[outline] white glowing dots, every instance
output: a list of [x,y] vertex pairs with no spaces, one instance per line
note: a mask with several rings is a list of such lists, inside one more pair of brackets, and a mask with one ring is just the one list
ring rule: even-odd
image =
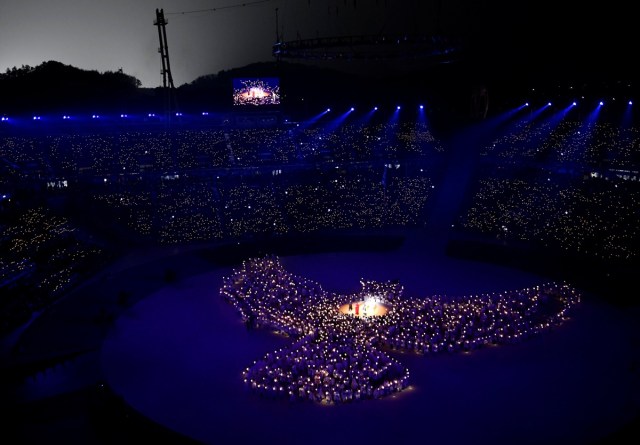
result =
[[[243,372],[243,378],[248,386],[262,394],[294,400],[307,400],[323,403],[343,403],[356,400],[386,397],[408,387],[409,370],[373,345],[380,342],[387,347],[420,354],[459,351],[467,352],[482,346],[517,341],[563,321],[568,310],[580,300],[576,292],[568,286],[555,284],[520,290],[458,298],[439,296],[417,299],[402,297],[402,286],[397,283],[382,283],[360,280],[362,291],[355,298],[328,293],[317,283],[290,273],[283,269],[277,257],[270,256],[243,262],[242,267],[226,278],[220,292],[226,301],[234,305],[245,321],[254,320],[252,325],[271,328],[279,333],[294,337],[291,345],[266,355]],[[348,301],[361,301],[363,313],[388,300],[394,301],[390,311],[379,317],[355,317],[339,310]],[[553,301],[561,310],[554,312],[540,308],[540,294]],[[302,368],[310,371],[301,374]]]

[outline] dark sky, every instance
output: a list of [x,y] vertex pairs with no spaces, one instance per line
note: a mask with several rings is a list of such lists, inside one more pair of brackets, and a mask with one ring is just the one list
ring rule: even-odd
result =
[[303,38],[403,32],[412,33],[441,32],[462,37],[473,49],[474,57],[509,64],[541,60],[552,68],[566,65],[578,69],[603,63],[612,71],[629,69],[634,53],[631,2],[623,2],[583,3],[575,7],[552,1],[460,0],[109,0],[3,0],[0,4],[0,71],[23,64],[35,66],[49,59],[82,68],[104,71],[121,69],[141,80],[144,87],[158,87],[162,82],[157,28],[153,25],[156,8],[163,8],[168,21],[167,32],[172,73],[176,86],[193,81],[197,77],[261,61],[273,61],[272,46],[276,39],[276,8],[278,20],[278,32],[285,41]]

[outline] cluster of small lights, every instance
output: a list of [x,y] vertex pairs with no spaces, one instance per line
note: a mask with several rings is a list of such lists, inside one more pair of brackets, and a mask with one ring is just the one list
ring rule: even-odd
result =
[[106,187],[97,189],[94,199],[108,207],[116,223],[125,225],[141,235],[152,237],[162,243],[169,244],[184,242],[251,237],[266,234],[306,233],[338,227],[358,229],[420,224],[423,212],[432,194],[432,182],[423,172],[412,177],[389,175],[385,191],[378,172],[358,172],[326,181],[326,174],[308,173],[303,180],[296,178],[283,178],[280,185],[238,184],[235,177],[216,178],[213,182],[209,179],[196,177],[173,177],[157,181],[132,179],[124,189],[121,178],[114,183],[107,178],[101,178]]
[[[424,104],[420,104],[416,107],[420,110],[424,110],[425,108]],[[402,109],[402,105],[397,105],[393,110],[398,111]],[[378,111],[380,107],[376,106],[371,107],[371,111]],[[323,113],[324,114],[328,113],[332,111],[332,108],[326,108]],[[348,111],[353,112],[356,110],[356,107],[350,107]]]
[[463,217],[460,226],[464,230],[491,235],[497,239],[522,241],[545,248],[554,247],[568,252],[607,259],[631,260],[637,258],[640,253],[635,245],[640,233],[633,209],[640,208],[640,192],[639,188],[618,187],[617,183],[592,177],[582,180],[584,185],[567,183],[557,180],[544,183],[505,178],[482,178],[469,208]]
[[[510,169],[499,175],[490,170],[478,183],[469,207],[462,216],[459,227],[465,230],[507,240],[522,241],[543,247],[552,247],[582,255],[607,259],[632,260],[640,255],[636,241],[640,236],[634,209],[640,208],[640,172],[637,167],[637,148],[640,143],[640,134],[635,127],[622,127],[608,123],[563,121],[557,122],[521,123],[486,146],[482,153],[489,165],[501,166],[509,165]],[[525,167],[537,166],[540,175],[511,177],[507,172],[518,172]]]
[[[45,168],[58,179],[71,182],[91,180],[92,175],[110,187],[97,189],[97,198],[122,209],[122,203],[128,203],[124,208],[130,215],[127,225],[138,227],[145,233],[176,233],[175,229],[186,225],[191,213],[198,213],[210,220],[212,227],[219,226],[220,218],[234,219],[228,227],[245,227],[231,232],[249,235],[262,232],[267,227],[256,210],[268,203],[269,208],[278,208],[278,202],[295,195],[287,192],[299,184],[295,178],[282,178],[281,187],[259,186],[262,191],[258,194],[236,193],[237,183],[228,170],[224,171],[224,178],[216,181],[224,198],[236,196],[229,210],[225,207],[222,215],[223,203],[211,198],[211,178],[215,171],[204,170],[204,175],[182,177],[178,180],[173,180],[170,187],[177,195],[182,187],[195,197],[202,195],[202,204],[191,208],[186,204],[192,200],[182,199],[172,204],[171,194],[153,193],[157,186],[157,176],[142,176],[138,173],[170,167],[171,158],[170,143],[165,134],[142,132],[125,132],[115,137],[108,135],[67,135],[48,137],[37,144],[38,139],[18,137],[6,139],[2,149],[14,161],[23,164],[39,165],[31,161],[41,159],[32,156],[45,153],[50,163]],[[215,165],[223,164],[223,159],[216,160],[229,141],[237,138],[238,152],[244,157],[246,151],[240,151],[240,146],[246,146],[248,151],[257,151],[260,143],[279,149],[278,138],[282,133],[271,131],[257,131],[246,136],[239,132],[226,136],[223,132],[205,131],[190,131],[174,135],[174,144],[178,145],[178,158],[189,168],[200,168],[202,160],[194,157],[195,164],[185,164],[198,148]],[[345,193],[354,194],[349,200],[359,206],[384,206],[380,199],[362,201],[358,196],[359,191],[369,190],[368,194],[381,194],[380,171],[366,169],[366,175],[352,179],[347,178],[328,184],[318,175],[307,176],[314,184],[314,189],[322,191],[326,203],[322,208],[348,221],[349,213],[342,212],[331,195],[338,193],[342,196],[339,203],[346,199]],[[396,187],[402,187],[403,179],[390,176],[387,187],[388,199],[394,199]],[[183,241],[202,239],[200,235],[191,237],[185,227]],[[418,193],[415,210],[410,211],[416,219],[419,213],[420,194]],[[162,235],[163,242],[180,242],[178,237]],[[290,221],[296,221],[297,206],[293,206]],[[125,183],[128,190],[126,199],[120,189]],[[169,231],[163,228],[164,220],[171,222]],[[362,213],[384,214],[381,209]],[[409,196],[404,191],[398,190],[398,196]],[[156,224],[155,230],[148,230],[150,223]],[[140,224],[141,219],[149,220],[149,224]],[[409,205],[408,198],[401,199]],[[123,212],[116,212],[121,219]],[[223,235],[216,231],[216,238]],[[244,174],[240,168],[236,174]],[[390,216],[396,212],[385,212]],[[118,165],[112,162],[118,158]],[[148,196],[155,196],[152,202]],[[236,206],[234,202],[243,202]]]
[[78,282],[87,266],[95,261],[100,261],[104,253],[100,248],[84,240],[78,229],[65,218],[60,217],[43,208],[33,208],[22,213],[14,223],[3,225],[3,239],[0,243],[3,253],[0,263],[0,286],[8,292],[21,292],[20,298],[14,298],[12,304],[5,304],[0,319],[0,332],[5,333],[26,322],[33,311],[40,310],[60,296]]
[[640,135],[637,127],[622,127],[606,122],[597,122],[561,121],[557,122],[541,121],[536,123],[524,122],[517,123],[508,131],[496,138],[480,152],[492,162],[506,162],[522,165],[527,164],[544,168],[553,168],[557,170],[568,167],[590,171],[595,168],[600,170],[625,168],[634,169],[637,164],[636,156]]
[[[242,375],[247,386],[264,397],[314,401],[320,403],[340,403],[385,397],[408,387],[410,372],[399,362],[388,355],[384,350],[395,349],[422,354],[473,350],[486,345],[517,342],[562,323],[568,318],[570,310],[581,301],[579,293],[565,283],[551,283],[519,290],[461,297],[436,296],[424,298],[408,298],[403,295],[403,287],[398,283],[385,283],[361,280],[361,291],[354,295],[343,295],[325,292],[319,283],[287,272],[277,256],[249,259],[224,279],[220,291],[221,296],[236,309],[242,320],[250,326],[270,329],[293,338],[293,344],[268,354],[245,369]],[[384,315],[359,317],[339,310],[342,305],[370,298],[382,302],[390,309]]]
[[[436,166],[442,147],[427,128],[409,124],[372,124],[362,127],[347,125],[331,134],[318,127],[291,131],[279,128],[190,130],[167,133],[143,131],[125,131],[118,134],[67,134],[48,136],[20,136],[3,138],[0,148],[5,159],[23,166],[22,174],[41,180],[44,170],[51,180],[69,182],[99,180],[109,187],[101,188],[94,198],[118,211],[120,222],[140,233],[171,243],[270,233],[308,232],[329,228],[362,228],[424,224],[424,209],[430,197],[432,170],[425,174],[383,174],[378,167],[363,172],[348,164],[380,154],[387,156],[417,155]],[[637,148],[640,137],[636,127],[619,127],[605,122],[541,121],[535,124],[521,123],[486,147],[481,154],[496,165],[537,166],[550,174],[539,176],[547,185],[529,183],[527,193],[517,180],[502,181],[502,194],[485,192],[478,194],[460,227],[505,238],[536,242],[605,258],[633,258],[639,253],[633,240],[638,238],[637,224],[633,223],[633,209],[638,207],[638,193],[631,185],[638,182]],[[198,204],[193,209],[172,200],[169,194],[153,194],[159,177],[148,174],[173,169],[177,161],[181,170],[202,171],[204,176],[211,178],[233,166],[244,176],[242,168],[264,164],[278,165],[277,185],[251,184],[252,191],[244,197],[234,179],[217,181],[217,187],[223,194],[211,199],[212,183],[196,178],[175,180],[171,188],[183,188],[193,194]],[[329,176],[288,179],[287,164],[308,160],[318,166],[319,155],[327,158],[326,166],[337,160],[344,161],[350,177],[327,180]],[[579,213],[566,201],[569,197],[582,204]],[[131,191],[126,194],[116,188],[126,183]],[[406,163],[390,164],[401,173]],[[582,182],[561,180],[574,178],[577,170]],[[236,197],[233,203],[226,203],[228,196]],[[201,229],[208,223],[212,230]],[[267,215],[262,219],[257,209]],[[512,199],[516,190],[520,198]],[[575,172],[569,175],[560,170]]]
[[[606,101],[604,100],[598,100],[596,103],[598,107],[600,107],[604,106]],[[571,106],[577,106],[579,102],[577,100],[573,100],[572,102],[571,100]],[[615,97],[611,97],[609,102],[606,103],[613,103],[617,102]],[[633,105],[633,101],[634,100],[630,99],[626,102],[629,106]],[[524,108],[530,106],[530,102],[526,101],[523,104]],[[546,107],[551,107],[553,104],[553,102],[549,101],[547,102],[546,103]],[[580,103],[586,103],[585,99],[583,96],[580,101]]]

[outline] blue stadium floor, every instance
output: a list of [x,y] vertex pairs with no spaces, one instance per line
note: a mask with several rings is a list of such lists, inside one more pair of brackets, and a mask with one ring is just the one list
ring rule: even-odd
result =
[[[331,406],[264,399],[244,388],[240,372],[266,353],[286,345],[291,339],[260,329],[248,331],[232,307],[219,298],[218,289],[232,266],[210,264],[198,250],[179,252],[166,248],[164,260],[157,251],[147,255],[155,261],[145,264],[144,256],[119,265],[55,308],[55,312],[27,330],[20,346],[23,356],[43,354],[53,350],[88,351],[62,365],[52,367],[12,388],[17,399],[25,403],[103,381],[138,413],[176,433],[206,444],[248,443],[281,444],[376,443],[411,444],[418,443],[495,445],[532,444],[581,444],[600,443],[640,414],[640,390],[637,319],[638,309],[619,309],[587,295],[567,324],[518,344],[488,347],[471,352],[433,355],[391,354],[411,370],[411,388],[389,398]],[[326,290],[349,293],[359,291],[359,278],[382,281],[397,279],[404,285],[406,296],[467,295],[526,287],[547,282],[547,278],[495,265],[445,257],[443,240],[415,231],[397,249],[381,252],[316,253],[281,257],[287,270],[320,282]],[[113,300],[119,289],[127,289],[136,301],[120,307]],[[177,280],[164,284],[159,278],[167,264],[178,269]],[[56,435],[73,434],[73,425],[57,428]],[[27,443],[38,443],[34,433],[22,432]],[[107,324],[95,319],[103,316],[110,319]]]

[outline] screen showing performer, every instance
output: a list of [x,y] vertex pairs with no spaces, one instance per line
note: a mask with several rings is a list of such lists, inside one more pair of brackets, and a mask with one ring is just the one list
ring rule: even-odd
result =
[[236,106],[253,106],[280,105],[279,77],[264,77],[262,78],[233,78],[233,104]]

